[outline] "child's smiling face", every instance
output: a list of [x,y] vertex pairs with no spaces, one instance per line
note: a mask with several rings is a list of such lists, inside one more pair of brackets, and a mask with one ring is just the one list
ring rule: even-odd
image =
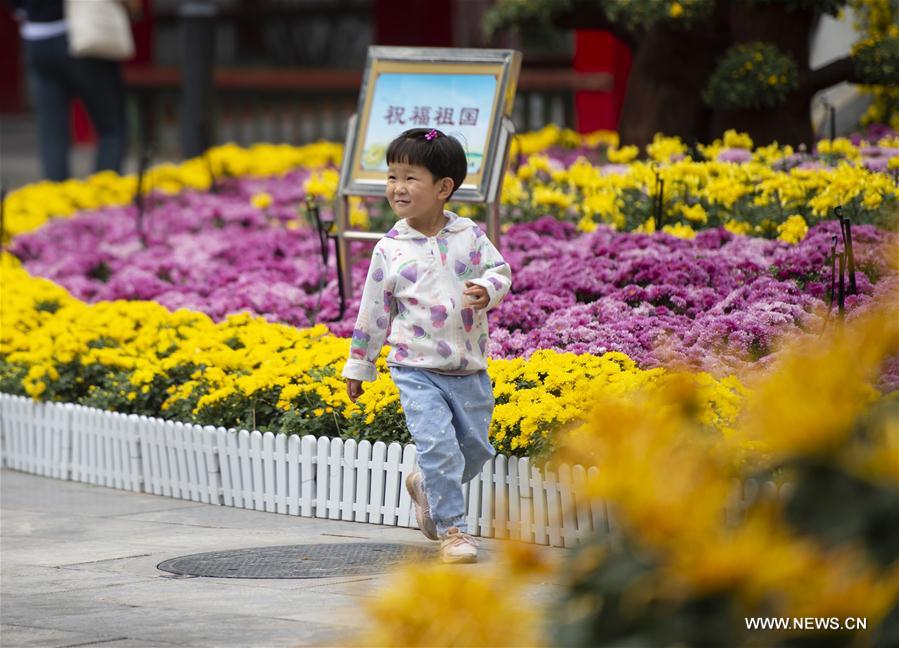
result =
[[435,179],[430,171],[423,166],[394,162],[388,166],[386,197],[391,207],[398,217],[414,221],[420,218],[442,213],[444,205],[452,190],[452,182],[450,178]]

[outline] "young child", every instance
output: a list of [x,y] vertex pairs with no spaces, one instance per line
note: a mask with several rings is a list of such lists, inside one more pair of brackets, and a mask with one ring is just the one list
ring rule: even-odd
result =
[[428,538],[442,541],[440,553],[443,562],[474,562],[477,558],[477,543],[467,532],[462,485],[470,481],[496,452],[487,437],[494,407],[492,384],[485,367],[488,338],[487,312],[499,304],[511,287],[511,269],[475,222],[444,210],[445,204],[466,177],[467,159],[459,142],[435,129],[416,128],[404,132],[387,147],[388,172],[386,198],[400,220],[375,246],[352,338],[350,356],[343,370],[349,397],[354,401],[363,393],[362,382],[376,380],[375,362],[386,339],[391,347],[387,365],[398,388],[408,427],[416,444],[420,470],[407,477],[406,487],[415,504],[419,527]]

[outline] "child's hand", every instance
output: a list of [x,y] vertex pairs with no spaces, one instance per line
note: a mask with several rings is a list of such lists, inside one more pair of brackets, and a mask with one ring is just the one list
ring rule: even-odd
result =
[[353,379],[347,379],[347,393],[351,401],[355,403],[358,398],[364,393],[362,386],[362,381]]
[[489,295],[486,288],[469,281],[465,281],[466,289],[462,292],[467,298],[467,304],[476,310],[480,310],[486,307],[489,303]]

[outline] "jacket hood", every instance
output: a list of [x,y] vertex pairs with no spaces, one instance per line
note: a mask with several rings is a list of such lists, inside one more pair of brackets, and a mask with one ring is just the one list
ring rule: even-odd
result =
[[[414,240],[418,239],[427,240],[424,235],[410,226],[405,219],[399,219],[385,237],[400,240]],[[470,219],[465,217],[461,217],[451,211],[445,210],[444,215],[450,220],[438,234],[438,236],[445,233],[450,234],[464,231],[477,225]]]

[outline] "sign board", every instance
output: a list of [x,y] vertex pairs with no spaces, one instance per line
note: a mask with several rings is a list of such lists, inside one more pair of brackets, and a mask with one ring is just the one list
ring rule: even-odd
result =
[[510,50],[386,47],[373,46],[369,48],[356,117],[348,135],[341,177],[341,195],[384,195],[387,168],[385,156],[389,143],[403,131],[414,127],[435,128],[460,141],[468,157],[468,171],[465,181],[453,196],[453,201],[476,202],[491,202],[498,197],[492,194],[498,185],[496,175],[502,175],[505,156],[504,128],[508,130],[521,61],[520,53]]
[[497,246],[499,233],[498,205],[513,129],[511,115],[521,63],[521,54],[513,50],[391,47],[371,46],[369,51],[361,88],[357,113],[349,121],[340,178],[337,214],[337,245],[342,300],[353,295],[350,250],[350,240],[378,240],[384,233],[351,230],[349,226],[348,196],[381,196],[385,194],[387,170],[386,153],[389,143],[404,131],[413,128],[435,128],[459,140],[466,152],[468,169],[464,182],[453,195],[452,201],[487,203],[487,235]]

